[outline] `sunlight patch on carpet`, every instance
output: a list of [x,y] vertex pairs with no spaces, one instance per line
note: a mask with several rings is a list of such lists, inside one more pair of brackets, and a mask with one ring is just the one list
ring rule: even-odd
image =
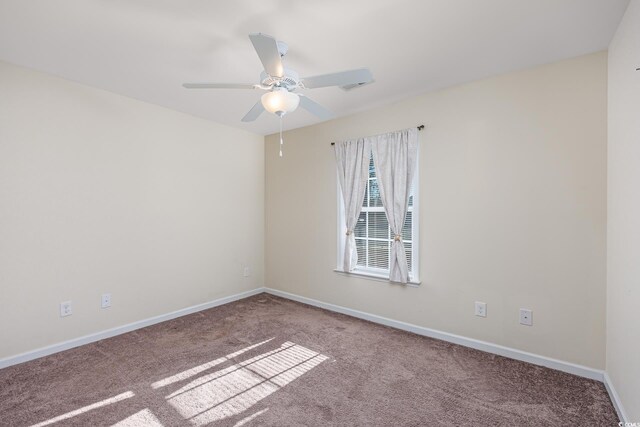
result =
[[154,390],[174,383],[183,380],[190,378],[206,370],[223,363],[248,351],[271,341],[274,338],[271,338],[250,346],[222,357],[195,367],[184,371],[174,375],[153,383],[151,386]]
[[163,427],[163,426],[156,416],[147,408],[132,415],[113,425],[112,427]]
[[244,418],[236,423],[233,427],[240,427],[246,424],[268,411],[269,407],[259,411],[255,413]]
[[83,407],[66,413],[61,415],[39,423],[31,426],[32,427],[41,427],[56,423],[82,414],[92,410],[106,406],[135,396],[133,392],[129,391],[118,395]]
[[167,401],[186,419],[190,420],[193,425],[200,426],[240,414],[255,404],[291,382],[325,361],[328,357],[291,342],[285,342],[278,349],[267,352],[213,373],[200,377],[166,397]]

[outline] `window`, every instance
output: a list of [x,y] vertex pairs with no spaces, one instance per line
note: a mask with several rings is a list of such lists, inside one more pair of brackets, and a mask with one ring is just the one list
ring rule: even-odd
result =
[[[380,196],[375,167],[371,155],[369,165],[369,176],[361,213],[354,231],[358,256],[357,268],[351,273],[368,275],[378,277],[388,277],[390,249],[394,237],[389,226]],[[417,265],[417,234],[417,212],[414,194],[417,186],[417,170],[416,172],[407,214],[402,232],[402,237],[407,257],[410,281],[418,282]],[[339,248],[338,254],[343,254],[342,247],[344,243],[344,211],[340,209]],[[340,271],[342,264],[342,259],[339,255],[338,268]],[[342,206],[342,198],[338,189],[338,197]]]

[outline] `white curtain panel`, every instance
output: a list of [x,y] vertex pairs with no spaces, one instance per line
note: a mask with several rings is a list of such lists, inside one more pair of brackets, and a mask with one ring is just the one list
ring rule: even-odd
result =
[[371,144],[372,153],[382,202],[393,236],[391,246],[389,263],[390,273],[390,280],[394,282],[408,283],[408,265],[404,245],[402,239],[402,229],[405,221],[413,178],[415,171],[417,156],[417,128],[411,128],[405,130],[389,133],[375,137]]
[[354,229],[361,211],[368,179],[368,172],[371,144],[369,140],[361,138],[360,139],[336,142],[334,146],[340,185],[343,198],[345,212],[346,232],[344,249],[343,270],[347,272],[352,271],[356,266],[358,258],[354,233]]

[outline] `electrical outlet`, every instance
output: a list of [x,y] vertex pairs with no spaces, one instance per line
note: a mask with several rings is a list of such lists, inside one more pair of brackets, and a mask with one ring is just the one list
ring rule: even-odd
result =
[[481,317],[485,317],[487,316],[487,312],[486,303],[476,301],[475,304],[475,315]]
[[72,301],[66,301],[60,303],[60,316],[63,317],[68,316],[72,314]]
[[533,323],[532,316],[532,310],[528,309],[522,309],[521,307],[520,312],[520,324],[530,326],[532,326],[532,321]]
[[111,306],[111,295],[110,293],[106,293],[101,296],[101,308],[103,309],[107,308]]
[[251,268],[247,266],[245,266],[243,270],[243,273],[244,277],[249,277],[251,274]]

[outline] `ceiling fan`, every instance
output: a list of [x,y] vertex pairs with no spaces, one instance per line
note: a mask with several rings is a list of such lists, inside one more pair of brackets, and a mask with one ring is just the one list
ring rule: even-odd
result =
[[371,72],[366,68],[300,78],[297,72],[291,69],[285,68],[282,60],[288,50],[288,44],[260,32],[248,35],[264,67],[264,71],[260,73],[260,84],[210,83],[184,83],[184,87],[190,89],[261,89],[267,91],[242,119],[243,122],[255,121],[264,110],[281,117],[287,113],[293,112],[299,105],[303,108],[322,119],[329,119],[335,116],[332,112],[304,95],[296,92],[301,89],[309,89],[335,86],[339,86],[346,90],[366,84],[373,81]]

